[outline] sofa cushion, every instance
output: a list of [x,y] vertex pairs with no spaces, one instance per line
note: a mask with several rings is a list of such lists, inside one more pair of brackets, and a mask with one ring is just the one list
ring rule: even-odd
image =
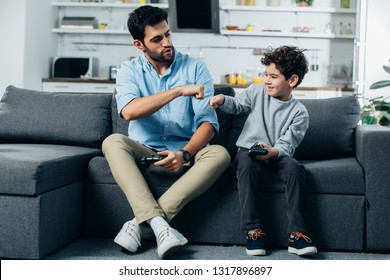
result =
[[1,172],[0,181],[0,194],[36,195],[72,183],[83,180],[85,176],[88,164],[90,159],[101,154],[100,150],[92,148],[72,146],[44,144],[0,144],[0,168]]
[[23,89],[17,88],[13,86],[8,86],[0,103],[0,143],[41,143],[74,145],[99,148],[102,142],[111,132],[111,94],[71,93],[53,93]]
[[[144,176],[149,186],[151,186],[151,190],[155,197],[159,197],[161,195],[178,179],[189,169],[185,168],[177,172],[168,172],[164,171],[162,167],[150,165],[149,167],[140,166],[140,169]],[[97,183],[102,184],[116,184],[115,180],[110,170],[107,160],[103,157],[95,157],[89,162],[88,171],[88,181]]]
[[360,116],[360,106],[357,98],[353,96],[342,97],[323,99],[307,99],[300,100],[307,108],[309,115],[309,127],[304,138],[301,143],[297,148],[294,157],[298,159],[328,159],[349,156],[354,154],[354,135]]

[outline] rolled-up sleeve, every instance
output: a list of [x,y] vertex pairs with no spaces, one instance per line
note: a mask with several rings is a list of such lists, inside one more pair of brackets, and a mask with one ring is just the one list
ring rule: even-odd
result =
[[140,93],[139,88],[134,79],[135,75],[131,73],[133,72],[130,66],[130,60],[122,63],[120,68],[117,73],[116,84],[116,94],[115,98],[116,98],[118,114],[121,116],[121,112],[124,107],[135,98],[140,97]]

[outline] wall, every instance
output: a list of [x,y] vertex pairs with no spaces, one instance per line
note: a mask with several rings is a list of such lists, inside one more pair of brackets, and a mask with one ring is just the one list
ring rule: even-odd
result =
[[0,72],[0,98],[6,87],[11,84],[20,87],[39,90],[41,87],[41,79],[49,74],[49,62],[50,58],[57,50],[56,41],[53,37],[51,31],[54,21],[50,0],[0,0],[0,37],[3,41],[0,45],[0,59],[1,63]]
[[18,86],[23,86],[23,71],[20,70],[24,68],[25,24],[25,1],[3,0],[0,3],[0,27],[0,36],[2,42],[0,45],[0,59],[1,63],[0,68],[0,97],[1,97],[6,87],[11,84]]
[[372,83],[382,80],[390,80],[390,73],[384,72],[383,65],[390,66],[390,38],[389,34],[390,24],[390,19],[389,15],[390,7],[390,1],[370,0],[367,3],[367,26],[366,33],[367,31],[365,58],[365,75],[364,94],[365,98],[371,98],[379,96],[390,96],[390,87],[386,87],[381,89],[371,90],[369,88]]

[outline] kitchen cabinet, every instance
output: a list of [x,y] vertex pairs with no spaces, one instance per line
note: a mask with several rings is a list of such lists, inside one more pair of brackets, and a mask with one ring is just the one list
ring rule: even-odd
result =
[[[351,0],[351,8],[347,9],[340,8],[339,0],[316,0],[313,7],[298,7],[293,5],[291,0],[281,0],[282,5],[278,7],[272,7],[266,6],[266,0],[256,0],[256,6],[239,6],[236,0],[219,0],[219,33],[173,32],[174,44],[178,51],[200,57],[208,66],[215,83],[223,83],[224,76],[229,73],[237,72],[250,73],[261,67],[259,60],[262,53],[270,47],[274,48],[283,45],[295,45],[307,50],[306,55],[312,68],[305,78],[303,86],[310,87],[352,87],[355,68],[355,49],[358,42],[356,35],[359,24],[357,20],[360,0]],[[99,66],[97,77],[108,77],[110,66],[119,65],[121,61],[140,55],[139,50],[131,45],[131,39],[126,25],[128,14],[142,5],[133,2],[128,4],[112,0],[106,0],[102,3],[88,2],[74,2],[68,1],[52,1],[53,12],[59,23],[53,24],[52,33],[56,36],[57,56],[78,56],[98,58]],[[60,28],[60,20],[64,17],[95,17],[98,25],[103,24],[102,29]],[[168,0],[160,0],[159,4],[147,4],[157,6],[164,9],[169,9]],[[351,29],[353,34],[340,33],[340,24]],[[236,25],[238,30],[227,30],[228,25]],[[246,30],[248,23],[254,28],[250,31]],[[294,32],[295,28],[301,28],[301,32]],[[329,30],[325,29],[330,25]]]
[[115,89],[115,82],[107,80],[92,80],[94,79],[84,81],[79,79],[43,79],[42,84],[42,90],[49,92],[63,92],[78,93],[82,92],[97,93],[113,93]]
[[[322,99],[338,97],[347,96],[353,95],[353,89],[349,88],[326,88],[304,87],[299,87],[295,89],[294,89],[292,93],[295,98],[300,99]],[[246,87],[233,87],[237,95],[246,89]]]

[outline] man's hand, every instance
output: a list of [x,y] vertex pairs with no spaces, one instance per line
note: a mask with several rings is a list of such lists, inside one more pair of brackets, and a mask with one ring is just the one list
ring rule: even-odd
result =
[[193,96],[197,99],[201,100],[204,99],[204,85],[202,84],[200,85],[188,85],[180,86],[180,91],[182,96]]
[[171,151],[167,150],[166,151],[158,152],[156,153],[160,156],[165,156],[165,158],[161,160],[154,163],[154,165],[159,166],[161,166],[165,171],[172,172],[176,172],[180,170],[185,162],[181,153],[175,153]]
[[220,95],[217,95],[211,98],[209,102],[210,106],[214,109],[223,104],[225,100],[225,98],[223,94],[218,94]]

